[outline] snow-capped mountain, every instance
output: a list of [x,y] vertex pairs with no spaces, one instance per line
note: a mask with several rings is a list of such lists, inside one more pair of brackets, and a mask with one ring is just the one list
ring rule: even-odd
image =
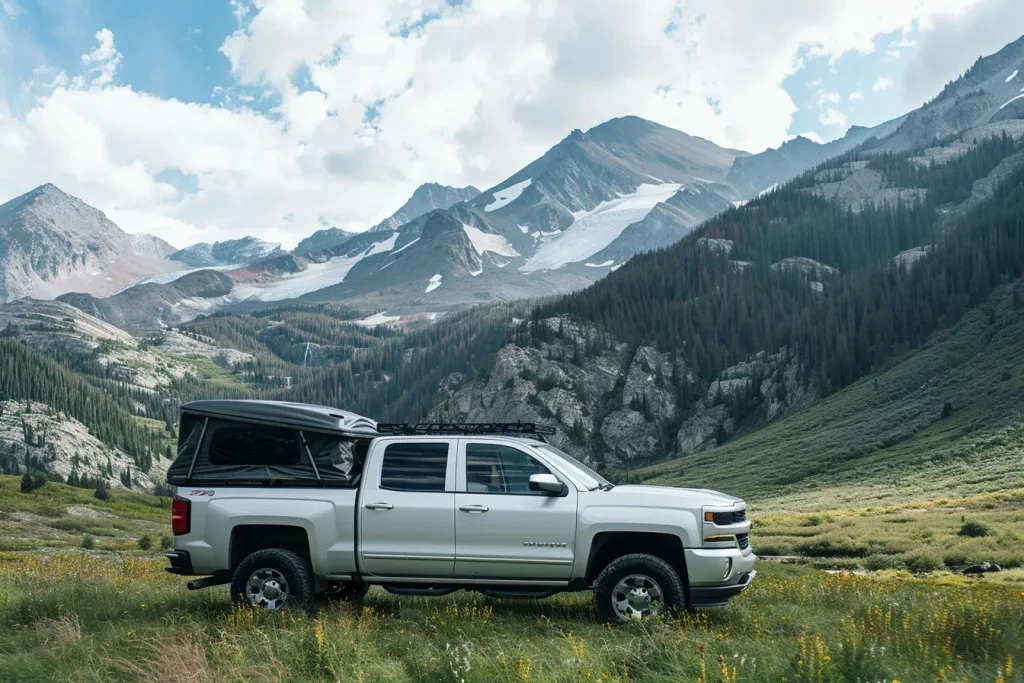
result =
[[86,291],[101,295],[108,295],[140,278],[180,267],[166,261],[159,254],[158,238],[146,235],[131,235],[123,231],[100,211],[50,184],[45,184],[0,206],[0,302],[27,296],[51,298],[68,291]]
[[249,236],[238,239],[212,243],[198,243],[172,253],[168,258],[193,267],[205,267],[248,264],[273,255],[281,251],[279,243],[271,243]]

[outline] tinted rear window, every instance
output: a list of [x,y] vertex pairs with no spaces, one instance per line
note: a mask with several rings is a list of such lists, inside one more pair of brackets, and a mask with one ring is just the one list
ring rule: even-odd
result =
[[445,443],[396,443],[387,446],[383,457],[380,486],[387,489],[405,491],[428,492],[444,492],[446,477],[449,445]]
[[245,424],[225,424],[217,427],[209,438],[209,460],[214,465],[222,466],[243,465],[267,466],[278,465],[292,465],[298,463],[301,456],[300,445],[295,431],[284,428]]

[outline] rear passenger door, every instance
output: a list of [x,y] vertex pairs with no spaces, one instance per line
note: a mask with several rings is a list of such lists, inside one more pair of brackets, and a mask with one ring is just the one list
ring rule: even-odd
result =
[[367,573],[387,577],[451,577],[454,570],[455,542],[455,440],[427,440],[401,439],[377,441],[370,456],[360,499],[360,524],[359,543],[362,569]]

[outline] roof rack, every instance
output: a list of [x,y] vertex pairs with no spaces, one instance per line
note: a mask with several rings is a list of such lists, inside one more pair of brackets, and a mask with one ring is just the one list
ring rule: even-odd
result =
[[516,436],[528,436],[542,438],[556,434],[556,427],[547,425],[540,425],[533,423],[419,423],[415,424],[387,423],[378,423],[377,431],[382,434],[405,435],[474,435],[497,434]]

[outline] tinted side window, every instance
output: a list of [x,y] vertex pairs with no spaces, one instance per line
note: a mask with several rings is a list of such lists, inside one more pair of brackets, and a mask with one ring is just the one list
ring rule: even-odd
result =
[[466,444],[466,460],[467,492],[543,495],[539,492],[529,491],[529,479],[531,475],[551,471],[527,453],[511,447],[487,444]]
[[428,492],[445,492],[445,486],[449,447],[447,443],[395,443],[387,446],[383,457],[380,486],[387,489],[403,491]]
[[282,465],[295,465],[301,457],[300,444],[294,430],[276,427],[244,424],[228,424],[216,427],[209,439],[209,460],[214,465],[252,465],[259,466]]

